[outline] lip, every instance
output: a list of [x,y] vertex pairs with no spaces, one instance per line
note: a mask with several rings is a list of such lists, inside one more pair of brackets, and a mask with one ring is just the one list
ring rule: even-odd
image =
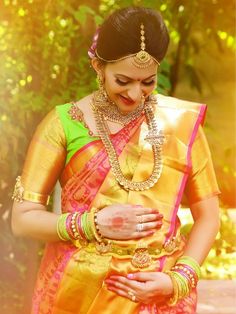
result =
[[127,98],[122,95],[119,95],[119,96],[121,100],[125,105],[130,106],[136,103],[134,102],[136,101],[131,100]]

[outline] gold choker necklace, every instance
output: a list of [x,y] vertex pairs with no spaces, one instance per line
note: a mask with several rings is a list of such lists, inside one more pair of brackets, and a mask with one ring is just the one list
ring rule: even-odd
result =
[[144,103],[141,103],[135,110],[131,112],[126,114],[122,114],[119,110],[116,104],[110,100],[104,88],[100,89],[94,93],[94,99],[96,99],[96,107],[103,116],[105,120],[109,120],[109,121],[117,123],[124,126],[139,117],[144,113]]
[[[126,190],[141,191],[149,189],[155,185],[159,179],[161,174],[162,168],[162,160],[161,155],[162,151],[162,147],[164,140],[164,136],[162,130],[158,129],[157,123],[153,111],[153,104],[158,104],[154,96],[150,96],[147,102],[143,106],[142,113],[144,111],[146,118],[148,126],[148,134],[145,139],[147,141],[152,145],[154,160],[153,170],[151,175],[147,180],[138,182],[133,182],[127,179],[122,173],[117,154],[115,149],[110,139],[110,131],[105,118],[104,112],[101,108],[101,100],[98,96],[100,92],[95,92],[92,102],[92,106],[95,117],[97,129],[99,135],[103,143],[107,153],[112,172],[119,184]],[[129,119],[131,121],[141,116],[141,113],[138,114]],[[121,118],[114,116],[114,123]],[[112,106],[111,102],[109,106]]]

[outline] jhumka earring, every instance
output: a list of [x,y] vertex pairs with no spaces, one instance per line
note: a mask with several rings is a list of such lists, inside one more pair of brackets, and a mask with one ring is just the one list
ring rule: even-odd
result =
[[97,73],[97,78],[99,90],[104,89],[104,81],[102,76],[100,72]]

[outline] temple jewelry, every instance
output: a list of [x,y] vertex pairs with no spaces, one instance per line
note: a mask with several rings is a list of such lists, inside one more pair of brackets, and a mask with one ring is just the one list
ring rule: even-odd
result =
[[[124,189],[129,190],[139,191],[146,190],[152,187],[156,184],[160,177],[162,169],[162,160],[161,155],[162,151],[162,147],[164,140],[164,136],[161,130],[158,128],[156,120],[154,115],[152,107],[154,103],[156,106],[156,100],[155,96],[149,96],[148,100],[144,105],[144,110],[148,126],[148,133],[146,139],[152,145],[152,149],[154,158],[154,164],[153,168],[152,173],[148,179],[144,181],[137,182],[133,182],[124,177],[119,162],[115,149],[111,141],[110,136],[110,131],[104,117],[108,112],[104,114],[104,110],[101,109],[102,105],[101,99],[101,95],[100,90],[94,93],[92,101],[92,108],[94,112],[98,133],[103,143],[109,158],[109,162],[111,167],[112,172],[118,182]],[[129,121],[139,117],[138,112],[136,110],[130,117],[126,123]],[[114,109],[113,111],[113,121],[119,121],[120,115],[116,116]]]
[[40,203],[44,205],[48,205],[50,197],[49,195],[42,194],[29,191],[26,191],[23,186],[21,180],[21,176],[18,176],[16,179],[16,183],[14,189],[13,196],[12,194],[12,199],[16,201],[22,203],[24,199],[25,200],[33,202]]
[[143,223],[139,223],[138,225],[137,223],[136,230],[138,232],[139,232],[143,231],[144,227],[144,224]]
[[99,89],[103,88],[103,82],[104,84],[103,80],[102,75],[99,73],[97,73],[97,78]]
[[136,300],[136,297],[134,293],[130,290],[129,289],[128,294],[133,302],[137,301]]
[[144,216],[142,215],[137,217],[138,221],[138,223],[143,223],[144,221]]
[[141,42],[140,46],[141,50],[134,56],[132,61],[133,65],[139,68],[145,68],[149,67],[153,62],[154,64],[154,58],[146,51],[145,50],[146,46],[145,41],[145,33],[144,26],[142,23],[140,27],[140,31],[141,37],[140,35]]
[[96,110],[97,110],[103,115],[104,119],[105,120],[109,120],[109,121],[117,123],[123,126],[127,125],[129,123],[139,117],[144,113],[144,102],[141,102],[139,106],[133,111],[125,115],[120,112],[116,104],[110,100],[104,88],[103,87],[93,94],[96,101]]
[[12,194],[12,199],[16,201],[17,202],[23,202],[23,199],[24,189],[21,182],[21,178],[19,175],[16,179],[16,183],[14,189],[13,196]]
[[159,61],[154,57],[149,54],[145,49],[146,48],[145,39],[145,33],[144,24],[142,23],[140,27],[140,39],[141,43],[140,44],[140,51],[136,53],[126,55],[126,56],[116,59],[108,60],[104,58],[98,53],[97,49],[96,48],[95,53],[96,57],[103,61],[108,62],[114,62],[121,61],[130,57],[133,57],[132,60],[133,65],[139,68],[146,68],[148,67],[155,62],[156,64],[157,62],[158,66],[160,65]]

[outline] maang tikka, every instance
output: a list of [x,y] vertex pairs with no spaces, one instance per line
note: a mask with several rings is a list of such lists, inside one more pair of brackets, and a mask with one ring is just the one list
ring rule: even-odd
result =
[[108,60],[104,58],[98,53],[97,49],[95,49],[95,56],[101,60],[109,63],[110,62],[115,62],[120,61],[126,59],[130,57],[133,57],[132,64],[137,67],[140,68],[146,68],[148,67],[155,62],[159,66],[160,64],[158,60],[147,52],[145,49],[146,49],[145,36],[145,28],[143,23],[141,23],[140,28],[140,49],[137,53],[131,54],[129,54],[123,57],[117,59],[109,60]]
[[136,67],[140,68],[144,68],[148,67],[154,62],[154,58],[146,51],[145,50],[146,46],[145,41],[145,32],[143,22],[140,27],[140,39],[141,41],[140,46],[141,50],[134,56],[132,62]]

